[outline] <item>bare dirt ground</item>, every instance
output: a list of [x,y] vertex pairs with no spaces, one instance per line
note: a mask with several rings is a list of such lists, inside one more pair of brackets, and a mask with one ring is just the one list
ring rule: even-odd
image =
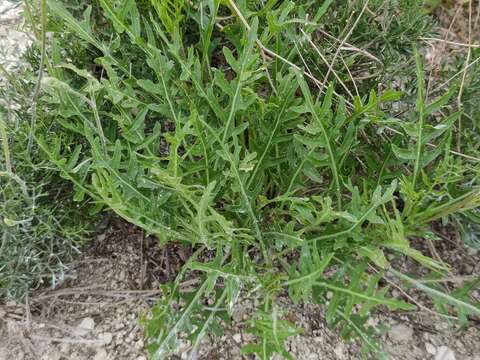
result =
[[[173,278],[188,254],[188,249],[173,245],[160,249],[154,238],[145,238],[143,232],[115,218],[108,217],[99,227],[91,243],[78,260],[71,265],[64,282],[56,288],[36,291],[22,304],[12,302],[0,303],[0,359],[31,360],[139,360],[146,359],[142,329],[138,321],[159,298],[158,285]],[[379,336],[392,359],[480,360],[480,339],[479,320],[473,320],[467,328],[459,329],[432,313],[431,306],[426,299],[420,299],[426,307],[415,313],[377,313],[371,320],[372,324],[385,324],[385,332]],[[300,360],[341,359],[360,359],[359,344],[345,343],[338,335],[337,331],[326,326],[321,308],[316,306],[291,304],[286,298],[281,300],[288,312],[288,319],[304,329],[304,333],[288,340],[288,347],[293,357]],[[254,339],[246,332],[242,322],[255,305],[257,299],[243,299],[234,315],[232,324],[220,338],[206,340],[199,354],[200,359],[226,360],[248,358],[240,355],[240,346]],[[20,8],[4,0],[0,0],[0,61],[8,67],[15,66],[19,56],[29,43],[29,37],[19,30],[21,25]],[[455,281],[474,275],[480,275],[480,253],[463,245],[456,237],[446,236],[442,240],[424,248],[426,254],[441,258],[453,266],[452,277]],[[457,19],[453,27],[449,25],[452,14],[444,14],[444,36],[450,40],[465,43],[465,26]],[[450,45],[433,41],[426,54],[434,67]],[[190,344],[186,343],[172,359],[187,359]],[[415,264],[406,263],[409,271]],[[452,51],[459,52],[455,46]]]
[[17,2],[15,3],[4,0],[0,0],[0,62],[7,70],[11,70],[19,65],[19,57],[27,48],[31,43],[30,37],[22,29],[21,2]]
[[[160,250],[154,238],[144,238],[143,232],[113,217],[102,226],[91,244],[80,259],[72,265],[64,284],[56,288],[35,292],[25,304],[6,303],[0,307],[0,359],[83,360],[137,360],[146,359],[142,330],[138,320],[159,297],[158,284],[173,278],[186,256],[186,249],[173,245]],[[415,313],[377,313],[372,320],[372,324],[385,323],[386,331],[381,337],[386,350],[393,359],[480,360],[480,332],[477,322],[473,322],[465,330],[450,326],[446,321],[425,310]],[[302,360],[339,359],[359,359],[359,346],[355,343],[346,343],[339,338],[337,331],[326,326],[322,311],[319,307],[310,305],[293,305],[286,299],[281,299],[288,312],[288,319],[305,329],[304,333],[289,340],[288,346],[294,358]],[[242,345],[253,340],[252,336],[246,333],[242,322],[255,305],[256,299],[243,299],[234,315],[232,325],[221,338],[207,339],[199,354],[198,359],[249,359],[239,354]],[[453,270],[456,277],[480,274],[480,255],[459,243],[437,244],[437,251],[443,255],[448,251],[447,262],[460,265]],[[186,359],[190,345],[186,343],[173,359]]]

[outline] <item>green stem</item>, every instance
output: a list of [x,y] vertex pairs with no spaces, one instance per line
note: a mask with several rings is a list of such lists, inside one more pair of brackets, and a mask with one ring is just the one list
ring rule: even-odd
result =
[[287,106],[290,102],[290,98],[293,94],[296,89],[292,86],[290,92],[284,96],[284,100],[281,107],[280,111],[276,118],[274,127],[270,135],[266,145],[253,172],[248,181],[246,187],[249,188],[254,180],[264,161],[266,156],[270,150],[273,140],[277,132],[285,111],[286,111]]
[[215,131],[206,122],[201,119],[199,119],[214,137],[221,147],[227,157],[234,175],[235,179],[237,180],[242,198],[243,198],[253,225],[256,236],[260,244],[263,255],[267,264],[271,265],[271,259],[269,258],[267,248],[263,238],[263,236],[259,226],[259,222],[256,216],[248,196],[244,185],[241,179],[238,169],[232,156],[228,149]]
[[[314,119],[319,127],[321,135],[323,139],[327,153],[329,158],[331,171],[336,191],[337,203],[340,212],[342,208],[342,200],[340,183],[336,161],[333,151],[329,136],[322,119],[318,114],[315,108],[308,86],[303,78],[302,74],[297,70],[295,72],[307,106]],[[331,97],[334,88],[330,87],[325,96],[325,98]],[[330,109],[322,109],[322,117],[325,112]]]
[[416,147],[416,152],[412,185],[412,186],[415,191],[419,170],[420,172],[421,159],[423,144],[423,137],[424,115],[425,100],[424,89],[424,81],[423,68],[420,56],[416,48],[414,49],[415,55],[417,75],[417,100],[416,104],[419,117]]
[[8,173],[12,173],[12,166],[9,147],[8,141],[8,137],[6,129],[6,125],[3,118],[2,114],[0,112],[0,135],[2,142],[2,147],[4,155],[6,170]]
[[39,71],[37,80],[32,98],[32,109],[30,129],[29,134],[27,146],[27,154],[30,155],[31,150],[33,142],[33,136],[36,123],[36,110],[37,100],[40,92],[41,82],[43,77],[46,55],[46,25],[47,21],[46,8],[46,0],[41,0],[41,40],[41,57],[39,67]]
[[[288,187],[286,191],[286,195],[289,196],[295,181],[298,176],[303,168],[304,165],[308,157],[312,155],[315,149],[311,149],[308,153],[308,154],[304,156],[300,164],[297,168],[291,179]],[[281,206],[282,208],[283,206],[283,202]]]

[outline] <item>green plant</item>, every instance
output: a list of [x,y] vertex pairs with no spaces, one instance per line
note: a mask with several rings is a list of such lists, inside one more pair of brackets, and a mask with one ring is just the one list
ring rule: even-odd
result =
[[55,136],[55,127],[42,119],[37,123],[36,101],[40,91],[43,71],[31,72],[27,63],[35,69],[42,69],[46,55],[46,2],[42,1],[42,18],[40,30],[33,27],[33,32],[38,38],[40,46],[33,45],[16,66],[5,67],[0,64],[0,137],[1,145],[0,162],[0,298],[21,300],[36,288],[46,284],[55,286],[62,281],[67,265],[79,252],[91,228],[84,221],[82,214],[85,203],[73,203],[71,196],[71,184],[60,178],[33,141],[34,132],[41,133],[48,137]]
[[88,228],[81,220],[80,205],[72,203],[69,184],[56,178],[56,174],[41,156],[30,156],[26,147],[30,133],[27,122],[17,123],[13,121],[13,112],[3,112],[0,107],[0,135],[3,151],[0,155],[0,231],[2,235],[0,245],[0,298],[21,299],[32,290],[43,284],[55,285],[61,282],[68,263],[80,252],[80,248],[88,234]]
[[[345,15],[328,24],[339,29],[351,24],[376,31],[366,13],[368,2],[324,2],[319,8],[317,2],[268,1],[261,5],[251,1],[147,2],[98,0],[78,19],[56,0],[48,0],[53,37],[43,89],[38,106],[41,122],[55,128],[57,136],[50,138],[37,129],[35,136],[39,147],[62,176],[73,184],[74,200],[91,199],[93,212],[107,208],[159,238],[161,243],[175,241],[191,245],[195,251],[173,283],[163,286],[164,298],[144,321],[151,358],[164,358],[176,348],[181,333],[190,339],[194,355],[206,333],[218,331],[231,313],[241,293],[255,291],[266,300],[249,324],[259,341],[243,349],[266,360],[275,352],[288,357],[282,342],[299,331],[282,317],[275,299],[286,291],[292,300],[325,304],[327,323],[341,326],[343,337],[360,337],[367,351],[382,352],[366,319],[377,306],[403,311],[413,310],[416,305],[392,297],[383,280],[388,275],[417,287],[441,302],[438,310],[447,313],[454,307],[462,314],[480,315],[479,306],[468,301],[468,291],[458,295],[440,291],[396,270],[384,254],[411,257],[434,274],[442,274],[449,269],[412,247],[409,238],[429,234],[429,223],[478,207],[480,199],[474,162],[451,150],[453,124],[460,114],[447,108],[455,87],[431,102],[426,100],[421,57],[416,53],[416,89],[405,90],[405,115],[392,116],[390,107],[403,96],[398,90],[372,91],[359,87],[353,97],[337,69],[327,68],[326,73],[334,72],[336,77],[317,79],[322,70],[310,71],[300,45],[316,43],[314,32],[322,20],[336,18],[334,10]],[[409,26],[387,11],[377,43],[398,50],[404,34],[420,35],[428,21],[420,12]],[[86,54],[95,54],[93,63],[69,60],[65,37],[84,47]],[[194,289],[182,289],[182,280],[196,274],[199,285]],[[359,8],[357,21],[346,19],[353,5]],[[418,1],[400,1],[404,9],[420,7]],[[335,67],[339,51],[328,56]],[[409,64],[411,51],[407,50],[404,65]],[[351,31],[350,36],[360,37],[361,32]],[[314,46],[309,58],[318,54]],[[416,104],[409,100],[416,94]]]

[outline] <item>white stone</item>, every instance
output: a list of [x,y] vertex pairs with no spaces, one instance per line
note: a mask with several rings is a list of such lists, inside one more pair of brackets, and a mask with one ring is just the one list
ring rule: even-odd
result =
[[437,351],[436,347],[430,343],[425,343],[425,348],[427,352],[428,353],[432,355],[435,355]]
[[334,353],[335,353],[337,359],[344,359],[345,357],[345,347],[343,343],[338,343],[334,349]]
[[398,324],[393,326],[392,327],[388,333],[389,338],[394,342],[399,343],[405,343],[409,341],[412,337],[413,335],[413,330],[409,327],[403,324]]
[[102,348],[98,350],[94,357],[94,360],[108,360],[108,354],[106,350]]
[[53,349],[51,349],[42,355],[41,360],[60,360],[62,356],[60,353]]
[[101,334],[100,337],[101,341],[106,345],[110,344],[112,342],[113,336],[111,333],[106,332],[106,333]]
[[468,255],[473,256],[477,254],[478,252],[478,250],[472,247],[467,246],[467,251]]
[[445,346],[440,346],[437,350],[434,360],[456,360],[454,352],[449,348]]
[[71,348],[69,343],[64,343],[60,344],[60,351],[63,353],[67,354],[71,352]]
[[93,330],[95,326],[95,322],[93,318],[89,317],[83,319],[82,320],[78,326],[78,328],[83,329],[88,331],[92,331]]
[[138,340],[137,343],[136,341],[134,345],[137,350],[140,350],[144,348],[144,343],[142,339]]

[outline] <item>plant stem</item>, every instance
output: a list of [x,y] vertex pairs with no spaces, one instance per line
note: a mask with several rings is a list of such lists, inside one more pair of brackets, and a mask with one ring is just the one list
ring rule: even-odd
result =
[[0,112],[0,135],[2,142],[2,147],[4,155],[6,170],[8,173],[12,173],[12,166],[9,147],[8,141],[8,137],[6,129],[6,125],[3,118],[2,114]]
[[43,77],[46,55],[46,25],[47,21],[46,8],[46,0],[41,0],[41,28],[41,57],[39,67],[39,71],[37,80],[32,98],[32,109],[30,129],[28,140],[27,149],[27,154],[30,155],[31,149],[33,142],[33,136],[36,123],[36,112],[37,100],[40,92],[41,82]]
[[416,144],[416,151],[414,169],[412,184],[414,191],[416,187],[416,183],[420,169],[422,155],[423,141],[424,112],[425,103],[423,65],[419,54],[416,48],[414,50],[415,54],[417,77],[417,99],[416,104],[419,118],[418,125]]

